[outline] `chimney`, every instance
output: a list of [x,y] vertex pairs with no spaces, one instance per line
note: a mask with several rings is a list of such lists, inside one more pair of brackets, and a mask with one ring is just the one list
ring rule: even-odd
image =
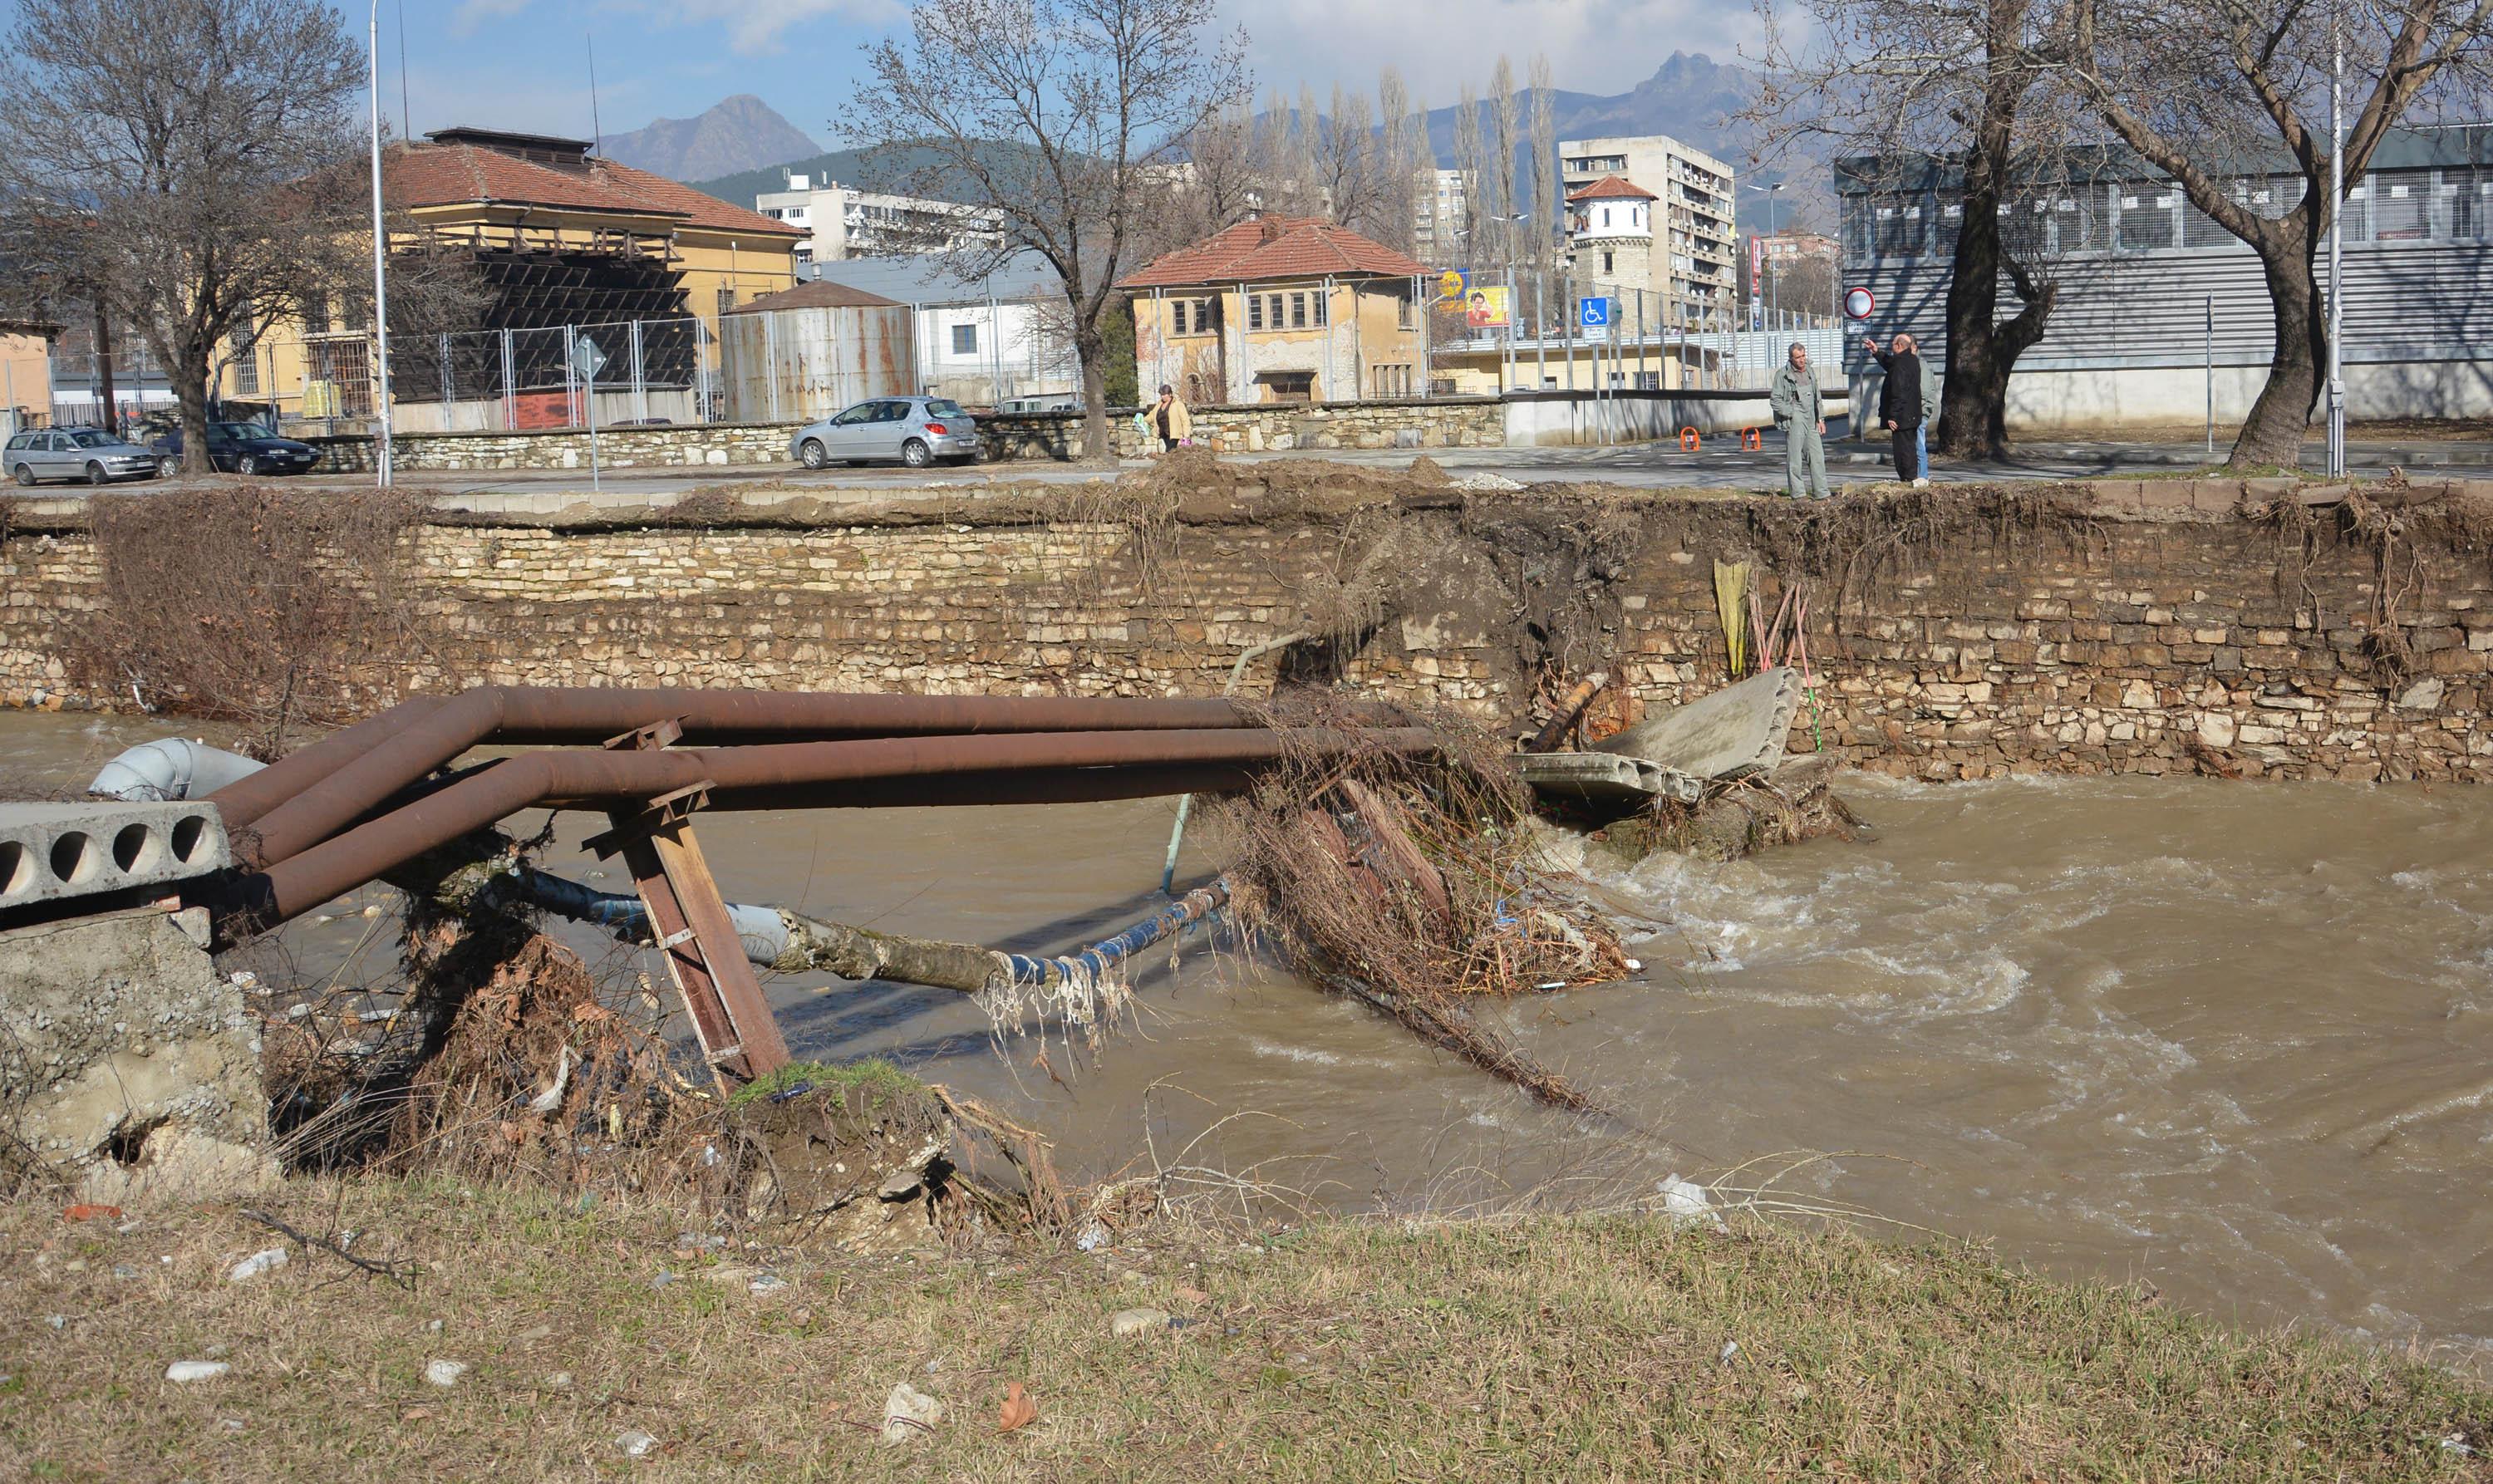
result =
[[1270,244],[1277,240],[1285,234],[1286,226],[1280,219],[1270,217],[1259,219],[1259,245]]

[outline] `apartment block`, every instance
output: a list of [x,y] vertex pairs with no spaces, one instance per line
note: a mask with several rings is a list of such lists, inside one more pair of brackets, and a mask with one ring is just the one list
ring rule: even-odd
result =
[[1606,291],[1622,294],[1641,290],[1661,323],[1699,330],[1732,328],[1736,313],[1737,239],[1733,212],[1734,176],[1728,163],[1667,135],[1563,139],[1559,146],[1562,180],[1569,201],[1569,234],[1578,272]]
[[994,222],[972,208],[952,202],[863,191],[832,180],[817,181],[804,173],[789,172],[785,191],[758,193],[755,208],[761,215],[806,232],[796,249],[799,265],[940,252],[996,235]]

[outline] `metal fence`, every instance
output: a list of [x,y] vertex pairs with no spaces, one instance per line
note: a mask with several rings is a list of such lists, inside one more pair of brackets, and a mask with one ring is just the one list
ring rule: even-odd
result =
[[1459,295],[1441,276],[1427,281],[1427,396],[1520,391],[1693,390],[1764,387],[1793,340],[1801,340],[1831,365],[1842,347],[1842,332],[1831,314],[1791,310],[1770,311],[1733,305],[1726,290],[1715,299],[1670,295],[1563,268],[1543,272],[1521,269],[1462,270]]

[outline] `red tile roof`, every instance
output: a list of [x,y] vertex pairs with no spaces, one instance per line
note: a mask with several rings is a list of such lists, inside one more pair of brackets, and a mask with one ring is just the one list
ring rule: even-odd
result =
[[1327,276],[1410,277],[1427,272],[1419,262],[1360,234],[1319,218],[1264,217],[1238,223],[1208,239],[1160,257],[1120,282],[1120,287],[1141,288],[1232,283]]
[[772,236],[803,236],[802,229],[730,204],[645,171],[603,160],[589,160],[586,172],[552,167],[470,143],[394,144],[383,155],[383,193],[389,205],[400,208],[489,203],[541,206],[591,212],[673,219],[681,224]]
[[1637,186],[1623,177],[1607,176],[1567,194],[1567,200],[1571,202],[1591,199],[1620,198],[1652,200],[1661,198],[1654,193]]

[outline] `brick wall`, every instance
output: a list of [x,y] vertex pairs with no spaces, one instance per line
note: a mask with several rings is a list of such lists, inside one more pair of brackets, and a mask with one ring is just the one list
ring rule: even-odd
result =
[[[1868,540],[1811,580],[1818,704],[1799,726],[1868,766],[1936,778],[2037,770],[2163,772],[2210,765],[2256,775],[2478,779],[2493,771],[2485,673],[2493,659],[2493,571],[2478,546],[2422,535],[2434,505],[2418,506],[2389,568],[2406,668],[2392,673],[2375,659],[2381,554],[2323,508],[2310,540],[2237,512],[2293,488],[2243,481],[2133,481],[2062,488],[2083,509],[2038,525],[1967,518],[1946,528],[1860,511]],[[1306,625],[1311,594],[1338,591],[1355,521],[1380,513],[1355,491],[1335,502],[1224,500],[1146,540],[1124,526],[925,502],[838,516],[855,523],[700,530],[531,523],[431,525],[420,535],[424,617],[447,668],[475,682],[1106,694],[1216,692],[1238,649]],[[1519,496],[1463,498],[1444,490],[1394,508],[1430,562],[1349,666],[1349,678],[1385,695],[1447,700],[1503,720],[1518,709],[1526,683],[1518,607],[1586,602],[1600,649],[1574,653],[1577,669],[1605,666],[1655,701],[1700,694],[1725,678],[1712,561],[1745,555],[1772,578],[1771,521],[1801,519],[1792,506],[1750,499],[1622,494],[1604,518],[1631,536],[1593,579],[1516,561],[1504,520],[1565,516]],[[0,703],[74,704],[57,634],[94,591],[97,560],[73,499],[27,502],[0,551]],[[2450,486],[2437,507],[2493,510],[2493,485]],[[439,690],[453,677],[410,659],[403,684]]]

